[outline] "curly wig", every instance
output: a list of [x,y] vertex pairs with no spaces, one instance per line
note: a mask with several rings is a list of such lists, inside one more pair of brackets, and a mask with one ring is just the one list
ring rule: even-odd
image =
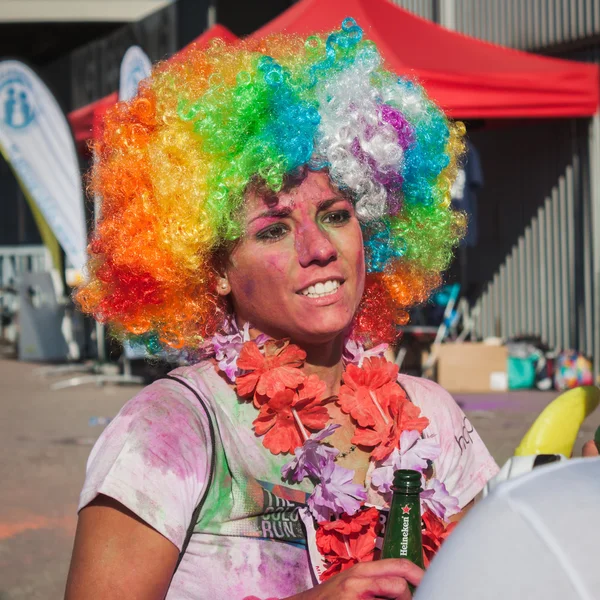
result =
[[364,39],[362,29],[349,17],[338,32],[307,37],[280,35],[228,45],[217,39],[207,50],[193,47],[176,59],[157,65],[132,101],[117,103],[105,116],[103,131],[94,148],[97,159],[91,175],[91,190],[102,198],[102,214],[90,242],[87,281],[75,295],[83,310],[110,324],[118,336],[142,339],[154,352],[162,347],[193,349],[218,330],[227,315],[228,304],[216,294],[215,256],[243,234],[240,212],[248,185],[258,180],[277,194],[289,176],[301,169],[326,170],[332,182],[352,199],[363,228],[368,274],[365,294],[355,321],[355,333],[373,343],[393,337],[394,325],[408,321],[407,308],[426,300],[451,260],[453,248],[464,232],[465,218],[450,207],[450,189],[464,148],[462,123],[451,123],[417,83],[386,70],[375,43]]

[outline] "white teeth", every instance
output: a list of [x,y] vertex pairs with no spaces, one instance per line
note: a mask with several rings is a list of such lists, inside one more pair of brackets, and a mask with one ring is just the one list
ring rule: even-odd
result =
[[323,283],[317,283],[314,285],[309,286],[300,292],[303,295],[313,298],[321,297],[329,295],[337,291],[340,286],[340,282],[335,280],[330,280]]

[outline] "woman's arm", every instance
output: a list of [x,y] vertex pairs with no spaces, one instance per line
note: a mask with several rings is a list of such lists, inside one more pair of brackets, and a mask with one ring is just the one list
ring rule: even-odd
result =
[[80,511],[72,558],[64,600],[163,600],[169,587],[179,553],[175,545],[118,502],[106,496],[101,495]]

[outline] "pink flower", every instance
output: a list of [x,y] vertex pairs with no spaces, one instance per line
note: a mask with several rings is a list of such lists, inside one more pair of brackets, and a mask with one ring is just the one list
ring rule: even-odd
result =
[[[240,331],[234,318],[227,320],[223,328],[227,333],[220,334],[216,333],[212,340],[212,345],[219,368],[227,377],[233,384],[239,372],[237,365],[237,361],[243,344],[251,339],[250,334],[250,324],[246,323],[241,331]],[[264,334],[260,334],[254,341],[260,348],[269,338]]]
[[282,467],[282,475],[284,478],[294,482],[300,482],[306,477],[313,477],[318,478],[320,473],[325,466],[328,460],[335,458],[339,453],[338,449],[319,443],[330,435],[341,426],[337,424],[330,424],[326,428],[319,432],[313,434],[306,440],[302,446],[295,449],[295,458]]
[[343,354],[343,359],[345,364],[353,364],[359,367],[361,367],[365,358],[378,357],[383,357],[384,354],[388,347],[388,344],[381,344],[369,350],[365,350],[364,346],[358,342],[348,337]]
[[313,515],[317,521],[328,521],[334,516],[336,517],[345,512],[349,515],[353,515],[359,510],[367,495],[364,487],[353,483],[354,471],[335,465],[333,458],[329,457],[318,475],[319,481],[307,503]]
[[425,488],[421,495],[422,510],[427,507],[434,515],[443,520],[459,512],[460,509],[457,498],[449,494],[444,483],[435,478],[425,482]]
[[441,450],[439,444],[432,438],[424,438],[415,430],[402,431],[400,438],[400,448],[394,449],[390,455],[373,471],[371,484],[381,493],[385,495],[390,495],[394,471],[398,469],[413,469],[422,473],[428,466],[428,461],[434,461],[439,455]]

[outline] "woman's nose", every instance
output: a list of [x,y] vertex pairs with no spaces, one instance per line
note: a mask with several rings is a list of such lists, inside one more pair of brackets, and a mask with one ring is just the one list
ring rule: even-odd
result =
[[301,266],[307,267],[311,264],[316,264],[324,266],[337,258],[337,250],[325,232],[321,230],[315,222],[302,227],[297,230],[295,243],[297,253]]

